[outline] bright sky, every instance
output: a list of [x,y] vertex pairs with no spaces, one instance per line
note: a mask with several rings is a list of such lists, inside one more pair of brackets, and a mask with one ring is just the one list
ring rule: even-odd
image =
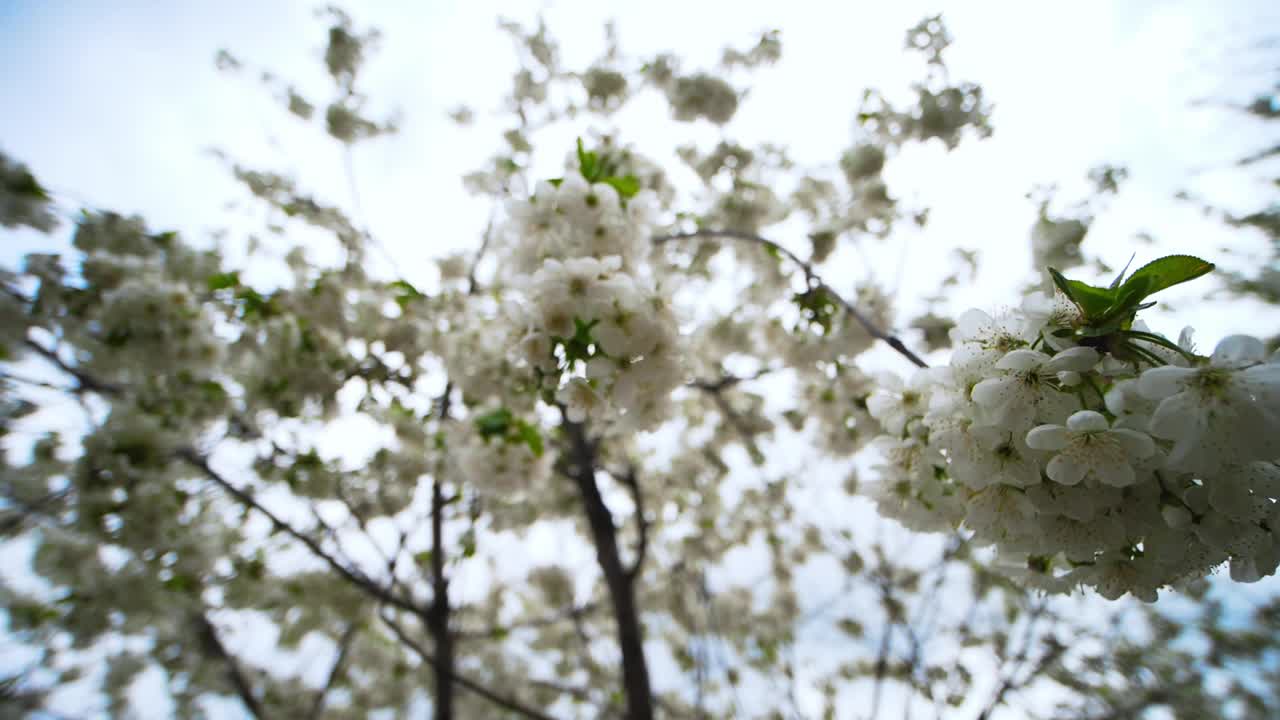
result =
[[[1060,183],[1064,203],[1084,198],[1087,170],[1104,162],[1128,166],[1131,178],[1092,229],[1085,250],[1119,267],[1136,251],[1139,264],[1167,251],[1189,252],[1229,265],[1217,248],[1262,245],[1172,200],[1178,189],[1195,189],[1240,210],[1263,201],[1265,190],[1223,167],[1276,139],[1238,113],[1191,105],[1204,97],[1243,101],[1268,85],[1275,62],[1256,42],[1280,28],[1280,5],[1263,0],[1098,2],[972,2],[954,4],[944,15],[955,42],[947,56],[952,78],[981,83],[995,107],[991,140],[966,143],[949,156],[933,145],[908,151],[887,170],[891,190],[912,205],[932,208],[929,226],[868,248],[870,266],[839,267],[830,278],[837,287],[873,276],[892,288],[902,263],[899,303],[913,309],[950,269],[947,250],[958,245],[981,250],[978,283],[953,299],[952,310],[1010,302],[1030,273],[1028,233],[1036,212],[1023,195],[1035,184]],[[764,141],[786,145],[800,165],[832,164],[853,139],[853,117],[863,89],[875,85],[892,96],[920,76],[920,66],[901,51],[905,28],[938,9],[938,2],[696,2],[672,0],[620,3],[559,1],[348,3],[358,27],[378,26],[385,37],[364,78],[373,108],[400,111],[401,134],[360,146],[354,155],[362,218],[398,263],[394,273],[412,280],[429,277],[428,260],[450,249],[475,248],[490,208],[464,193],[459,177],[480,166],[499,142],[494,112],[516,64],[509,40],[494,28],[498,14],[529,21],[541,9],[569,67],[583,67],[602,49],[604,20],[617,18],[623,51],[637,62],[660,51],[675,51],[691,67],[711,67],[726,44],[745,48],[762,29],[781,29],[783,61],[761,72],[733,127],[731,137],[749,145]],[[253,168],[292,171],[303,187],[346,207],[353,206],[340,153],[319,129],[302,129],[250,81],[217,73],[212,60],[219,47],[294,82],[315,101],[328,98],[320,67],[324,29],[308,2],[51,2],[2,0],[0,9],[0,146],[66,199],[143,215],[156,229],[180,229],[195,239],[223,226],[252,227],[244,208],[228,210],[226,202],[244,197],[208,149],[221,148]],[[1174,309],[1163,332],[1195,324],[1203,346],[1230,332],[1273,334],[1280,325],[1277,310],[1249,305],[1232,314],[1192,300],[1197,291],[1168,293]],[[709,126],[674,126],[651,96],[617,119],[625,138],[660,154],[690,140],[712,144],[720,135]],[[0,264],[51,242],[33,234],[5,235]],[[477,110],[476,126],[458,129],[445,114],[462,103]],[[551,173],[569,147],[543,147],[539,156]],[[1134,240],[1140,231],[1156,237],[1155,247]]]

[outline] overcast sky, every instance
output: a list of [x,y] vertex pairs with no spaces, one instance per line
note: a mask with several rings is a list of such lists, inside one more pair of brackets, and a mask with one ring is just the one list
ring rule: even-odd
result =
[[[1107,162],[1128,166],[1132,179],[1095,227],[1085,247],[1116,266],[1138,251],[1140,261],[1164,248],[1213,256],[1216,245],[1251,241],[1198,218],[1194,209],[1173,202],[1173,192],[1190,187],[1243,206],[1261,196],[1239,173],[1211,171],[1266,142],[1262,127],[1230,111],[1192,107],[1197,98],[1241,99],[1269,84],[1275,56],[1255,48],[1260,38],[1280,28],[1280,7],[1273,2],[1197,2],[957,3],[944,16],[956,41],[948,55],[953,78],[980,82],[995,105],[995,136],[946,155],[937,144],[911,149],[887,169],[893,191],[909,203],[933,209],[929,227],[872,249],[872,267],[847,268],[852,275],[894,285],[903,241],[914,251],[973,246],[984,253],[980,287],[955,302],[991,305],[1030,276],[1026,236],[1035,211],[1024,195],[1034,184],[1059,183],[1064,202],[1082,198],[1088,168]],[[358,148],[355,160],[363,218],[399,263],[396,273],[413,279],[442,249],[474,247],[489,208],[464,194],[458,177],[481,164],[498,143],[492,116],[515,63],[509,41],[493,27],[499,14],[530,20],[541,8],[570,68],[581,67],[600,51],[603,21],[617,18],[624,51],[637,60],[672,49],[692,67],[712,65],[724,45],[745,46],[760,29],[782,29],[784,61],[760,74],[731,131],[736,140],[785,144],[801,164],[832,163],[853,138],[852,116],[865,86],[898,93],[921,74],[919,64],[901,52],[904,30],[938,6],[919,2],[777,2],[696,3],[662,0],[640,3],[563,2],[363,3],[350,8],[358,24],[380,27],[386,37],[365,78],[372,107],[400,112],[402,134]],[[223,148],[253,167],[293,171],[303,186],[348,207],[351,199],[338,150],[316,129],[304,129],[280,113],[250,80],[220,75],[211,61],[219,47],[276,72],[321,101],[325,85],[318,71],[324,33],[310,2],[46,2],[0,1],[0,98],[0,145],[63,195],[102,207],[142,213],[154,226],[193,233],[229,224],[224,202],[241,196],[207,149]],[[665,123],[642,101],[618,122],[628,137],[660,157],[678,142],[717,140],[714,128]],[[912,252],[901,290],[907,308],[945,273],[946,252]],[[481,121],[473,128],[455,128],[444,113],[461,103],[476,108]],[[1207,338],[1250,328],[1204,316],[1223,329],[1203,328]],[[28,237],[4,253],[6,259],[43,241]],[[1152,249],[1133,242],[1137,232],[1150,232],[1160,243]],[[542,148],[557,160],[565,150]]]
[[[993,137],[948,154],[933,145],[905,152],[887,171],[892,190],[912,205],[932,208],[929,226],[868,248],[869,264],[834,268],[833,285],[875,278],[900,292],[900,305],[914,309],[950,268],[946,250],[961,245],[983,253],[978,283],[953,299],[952,310],[1015,301],[1017,288],[1032,278],[1027,240],[1035,209],[1023,196],[1035,184],[1059,183],[1065,202],[1082,198],[1087,170],[1102,163],[1126,165],[1132,177],[1090,233],[1085,249],[1118,267],[1136,252],[1140,263],[1166,251],[1191,252],[1230,265],[1216,249],[1261,242],[1225,229],[1172,198],[1189,187],[1242,210],[1267,197],[1244,174],[1224,171],[1235,158],[1276,140],[1239,113],[1192,105],[1198,99],[1244,100],[1274,81],[1276,52],[1257,48],[1260,39],[1280,36],[1280,4],[1263,1],[1144,2],[971,2],[953,5],[944,15],[955,42],[948,55],[952,78],[981,83],[995,107]],[[602,49],[604,20],[617,18],[623,51],[636,60],[672,50],[691,67],[711,67],[725,45],[747,46],[762,29],[781,29],[783,61],[761,72],[731,131],[734,140],[783,144],[804,166],[835,162],[854,137],[852,120],[864,87],[880,87],[892,96],[920,76],[920,65],[902,52],[904,30],[940,4],[915,2],[646,2],[387,2],[348,4],[358,26],[374,25],[385,33],[381,51],[368,66],[366,90],[375,109],[400,113],[401,135],[358,147],[355,157],[362,218],[397,262],[393,272],[414,281],[429,276],[428,260],[451,249],[475,248],[490,208],[463,192],[459,176],[480,166],[497,145],[495,110],[516,64],[509,40],[494,27],[498,14],[529,20],[541,9],[569,67],[582,67]],[[303,129],[250,80],[216,72],[212,57],[221,48],[290,80],[319,102],[328,96],[319,64],[325,33],[309,2],[0,1],[0,149],[24,162],[65,201],[142,214],[157,229],[179,229],[198,239],[217,227],[245,225],[243,209],[228,210],[225,203],[243,196],[208,150],[220,147],[254,168],[290,171],[304,187],[350,209],[352,202],[340,153],[319,129]],[[1280,317],[1271,307],[1229,313],[1190,301],[1197,293],[1169,292],[1175,310],[1162,332],[1196,324],[1204,346],[1231,332],[1275,333]],[[618,120],[627,139],[660,156],[679,142],[713,143],[720,134],[709,126],[677,126],[665,121],[659,104],[641,102]],[[0,238],[0,262],[12,265],[23,252],[52,246],[47,238],[21,233]],[[445,113],[464,103],[480,116],[474,128],[457,128]],[[1139,231],[1155,236],[1155,247],[1136,242]],[[542,148],[554,160],[567,148]]]

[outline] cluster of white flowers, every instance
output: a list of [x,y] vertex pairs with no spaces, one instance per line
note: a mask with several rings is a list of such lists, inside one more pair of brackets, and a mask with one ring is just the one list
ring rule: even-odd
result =
[[197,373],[207,373],[218,364],[223,355],[223,342],[215,335],[213,321],[188,287],[146,276],[128,280],[103,294],[100,314],[97,320],[100,325],[100,342],[111,350],[95,353],[90,366],[113,374],[140,375],[165,372],[176,364]]
[[1233,578],[1247,582],[1275,572],[1280,554],[1280,352],[1268,359],[1260,340],[1236,335],[1222,340],[1210,358],[1193,354],[1186,331],[1178,344],[1148,331],[1140,322],[1092,333],[1080,312],[1060,294],[1052,299],[1034,295],[1023,308],[992,315],[973,309],[961,317],[951,336],[956,346],[949,367],[919,370],[909,382],[883,382],[867,401],[867,408],[888,433],[876,441],[886,459],[869,491],[883,512],[916,529],[941,530],[964,525],[978,542],[996,546],[1004,564],[1034,586],[1057,592],[1088,585],[1110,599],[1128,592],[1150,602],[1161,587],[1196,579],[1229,561]]
[[564,405],[571,420],[616,423],[635,429],[651,427],[667,415],[669,394],[683,380],[678,324],[664,292],[653,283],[645,259],[653,229],[654,199],[650,192],[627,187],[628,199],[610,182],[587,183],[574,165],[571,175],[558,183],[540,183],[531,198],[513,201],[507,208],[510,221],[505,231],[510,246],[505,265],[523,299],[515,313],[520,330],[514,356],[537,376],[542,387]]

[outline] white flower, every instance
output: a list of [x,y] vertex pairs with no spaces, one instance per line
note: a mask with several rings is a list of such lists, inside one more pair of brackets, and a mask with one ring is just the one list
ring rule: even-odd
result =
[[1166,366],[1147,370],[1140,376],[1138,390],[1148,399],[1160,401],[1149,425],[1150,434],[1175,442],[1168,460],[1169,466],[1184,471],[1212,474],[1224,465],[1280,458],[1280,364],[1264,362],[1265,351],[1261,342],[1251,337],[1237,335],[1222,339],[1206,367],[1188,368]]
[[1032,429],[1027,435],[1026,442],[1031,448],[1058,452],[1045,468],[1049,478],[1063,485],[1076,485],[1089,474],[1102,483],[1116,487],[1124,487],[1135,483],[1135,474],[1129,460],[1149,457],[1154,451],[1154,443],[1148,435],[1127,429],[1112,429],[1104,416],[1095,411],[1083,410],[1070,415],[1066,427],[1058,425],[1042,425]]
[[965,525],[975,531],[983,538],[1007,539],[1010,535],[1019,536],[1036,531],[1038,514],[1034,505],[1022,490],[1008,485],[994,484],[972,495],[966,505]]
[[972,399],[980,406],[992,412],[994,422],[1011,428],[1023,427],[1038,418],[1053,420],[1080,406],[1074,397],[1057,389],[1057,374],[1064,371],[1087,372],[1096,364],[1099,357],[1097,351],[1086,347],[1074,347],[1063,351],[1052,357],[1034,350],[1020,349],[1009,352],[995,364],[995,369],[1004,372],[1000,376],[988,378],[975,385],[972,391]]
[[1006,312],[993,317],[978,309],[970,309],[958,317],[955,325],[949,333],[955,347],[950,364],[963,384],[976,381],[989,374],[1001,357],[1013,350],[1027,347],[1034,334],[1027,335],[1022,316],[1018,313]]
[[1138,382],[1136,378],[1117,381],[1105,394],[1105,404],[1108,411],[1115,417],[1113,426],[1147,432],[1150,418],[1159,404],[1143,396],[1139,391]]
[[956,480],[974,491],[996,484],[1023,488],[1039,483],[1041,479],[1040,467],[1020,434],[989,426],[976,426],[962,422],[948,422],[933,428],[931,441],[947,451],[950,464],[949,468]]
[[565,405],[566,415],[570,421],[577,423],[585,422],[588,417],[594,415],[604,408],[605,402],[585,377],[575,377],[557,391],[556,399]]
[[886,431],[893,435],[900,435],[911,418],[923,416],[928,406],[929,387],[932,383],[932,379],[927,372],[921,371],[914,374],[909,382],[905,384],[897,375],[886,373],[876,376],[880,386],[867,399],[866,403],[868,412],[879,421]]

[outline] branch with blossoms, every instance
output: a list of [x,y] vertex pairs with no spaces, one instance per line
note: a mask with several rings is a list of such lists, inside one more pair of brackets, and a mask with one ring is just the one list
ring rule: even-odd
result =
[[947,368],[920,371],[906,384],[891,378],[867,400],[867,408],[889,433],[876,440],[886,457],[870,493],[883,513],[921,530],[967,526],[977,543],[995,545],[1007,570],[1034,587],[1061,592],[1085,584],[1112,600],[1126,593],[1154,602],[1158,589],[1202,577],[1218,565],[1229,562],[1234,579],[1249,581],[1274,573],[1280,560],[1280,517],[1275,510],[1280,484],[1280,355],[1267,358],[1261,341],[1244,335],[1225,338],[1208,358],[1193,353],[1186,335],[1177,342],[1149,330],[1136,318],[1152,294],[1210,272],[1212,265],[1185,255],[1158,259],[1103,288],[1052,273],[1058,293],[1031,298],[1022,308],[993,317],[975,310],[963,315],[952,335],[957,347]]
[[800,268],[804,275],[806,285],[810,291],[823,293],[833,301],[875,339],[884,342],[914,365],[921,368],[928,367],[927,363],[912,351],[896,336],[884,330],[823,280],[812,265],[782,245],[757,235],[730,230],[701,229],[696,231],[654,237],[652,241],[655,245],[686,240],[722,238],[754,243],[774,254],[785,258]]

